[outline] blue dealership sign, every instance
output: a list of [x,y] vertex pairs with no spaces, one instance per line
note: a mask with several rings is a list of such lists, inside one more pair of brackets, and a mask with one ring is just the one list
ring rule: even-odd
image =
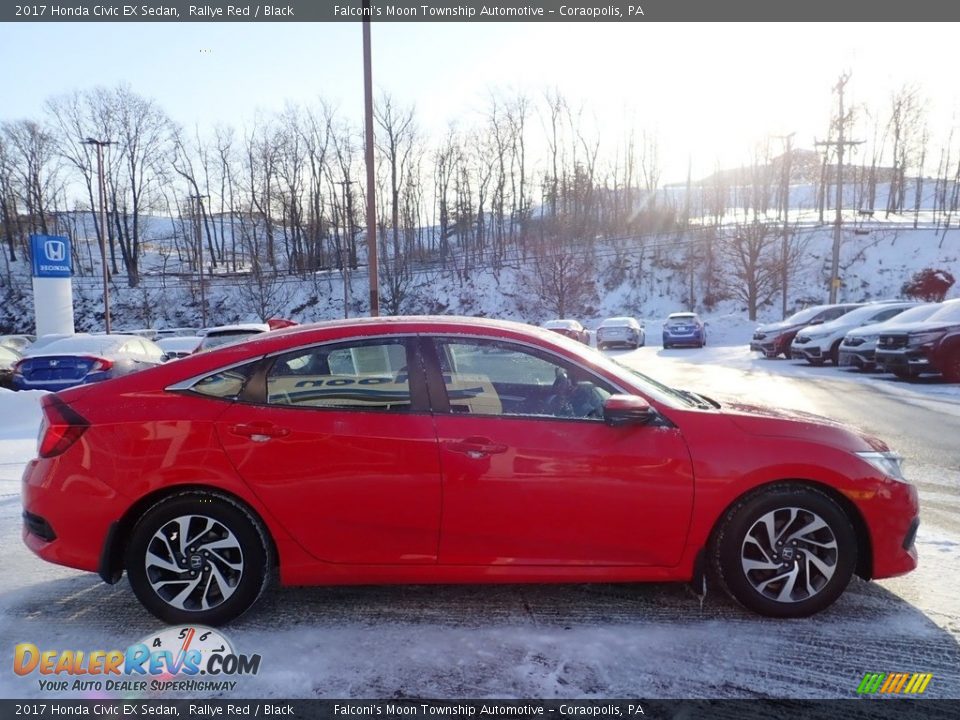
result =
[[33,277],[41,278],[71,278],[71,245],[68,237],[33,234],[30,237],[31,244]]

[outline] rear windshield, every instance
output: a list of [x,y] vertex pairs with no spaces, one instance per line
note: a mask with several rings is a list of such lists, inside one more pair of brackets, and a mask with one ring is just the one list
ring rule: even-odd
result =
[[218,333],[214,335],[208,335],[202,340],[201,348],[205,350],[245,340],[262,333],[255,331],[235,331],[231,332]]

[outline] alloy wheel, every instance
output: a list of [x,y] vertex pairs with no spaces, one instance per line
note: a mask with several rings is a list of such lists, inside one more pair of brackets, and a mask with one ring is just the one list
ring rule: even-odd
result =
[[740,561],[744,575],[755,591],[765,598],[783,603],[795,603],[810,599],[819,593],[829,582],[836,572],[839,555],[837,539],[831,526],[816,513],[808,509],[793,507],[784,507],[769,511],[754,522],[744,537],[741,548]]
[[147,545],[144,560],[147,581],[155,593],[167,604],[180,610],[190,611],[209,610],[222,604],[233,595],[240,583],[244,570],[244,558],[240,542],[231,530],[221,522],[205,515],[190,514],[176,517],[163,524],[154,534]]

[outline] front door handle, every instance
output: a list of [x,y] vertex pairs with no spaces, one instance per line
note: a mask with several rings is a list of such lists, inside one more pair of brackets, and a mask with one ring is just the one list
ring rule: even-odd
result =
[[256,422],[252,423],[238,424],[229,426],[229,431],[233,434],[243,437],[247,437],[255,442],[266,442],[273,438],[279,438],[288,435],[290,431],[288,429],[268,423],[262,422]]
[[464,454],[473,459],[479,459],[494,454],[501,454],[507,451],[508,446],[500,443],[496,443],[485,437],[470,437],[460,440],[447,441],[446,446],[450,451]]

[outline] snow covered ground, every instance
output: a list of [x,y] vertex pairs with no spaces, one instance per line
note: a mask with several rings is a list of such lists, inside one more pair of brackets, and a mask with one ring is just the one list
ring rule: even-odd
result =
[[[444,587],[273,588],[253,610],[225,630],[238,651],[263,655],[261,674],[241,680],[232,697],[418,697],[662,698],[685,697],[852,697],[865,672],[931,672],[934,676],[924,696],[960,698],[960,589],[956,571],[960,547],[960,395],[947,386],[913,385],[831,369],[756,358],[744,346],[753,324],[711,317],[709,346],[702,350],[661,350],[658,345],[615,354],[622,361],[653,376],[718,397],[747,397],[835,416],[860,425],[896,444],[908,458],[910,473],[919,486],[925,515],[918,539],[920,569],[904,577],[872,583],[855,580],[836,606],[812,618],[790,622],[765,619],[746,613],[713,589],[703,603],[684,585]],[[0,574],[0,649],[28,641],[49,649],[123,649],[160,625],[139,606],[125,582],[107,587],[94,576],[38,561],[21,543],[16,478],[36,445],[38,394],[0,392]],[[0,668],[0,697],[51,697],[38,689],[37,679],[16,677],[7,667]]]

